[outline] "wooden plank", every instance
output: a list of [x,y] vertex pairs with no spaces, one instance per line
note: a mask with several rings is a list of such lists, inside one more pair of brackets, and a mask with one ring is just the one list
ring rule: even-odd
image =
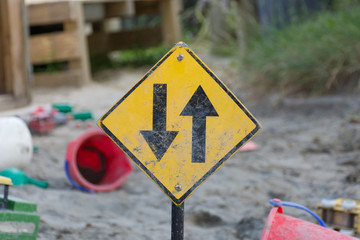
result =
[[92,33],[103,32],[105,32],[105,24],[106,26],[105,22],[101,21],[99,22],[94,22],[90,25],[92,25]]
[[24,44],[24,24],[23,22],[21,1],[17,0],[14,1],[10,0],[8,3],[7,9],[9,14],[8,17],[9,23],[8,21],[9,27],[8,29],[9,33],[9,45],[7,46],[10,52],[10,55],[7,61],[8,65],[6,66],[11,72],[11,81],[8,87],[12,93],[16,92],[21,93],[25,91],[24,87],[21,83],[23,82],[25,76],[24,72],[25,64],[24,59],[19,58],[24,54],[25,49],[22,45]]
[[105,5],[101,3],[97,2],[96,3],[94,2],[95,3],[85,4],[83,5],[84,13],[84,17],[86,22],[90,22],[99,21],[103,20],[105,17]]
[[101,21],[107,18],[122,17],[130,17],[135,15],[135,5],[133,1],[129,0],[122,0],[124,1],[119,1],[115,2],[111,1],[96,1],[86,2],[83,4],[84,8],[84,13],[86,23],[87,22],[96,22]]
[[5,82],[5,77],[4,60],[5,62],[4,55],[5,54],[4,51],[5,45],[4,41],[6,36],[5,33],[5,27],[4,25],[8,23],[6,14],[4,13],[5,11],[6,5],[5,7],[6,2],[4,1],[0,1],[0,94],[6,93]]
[[30,38],[30,56],[32,64],[42,64],[54,62],[59,61],[67,61],[67,60],[80,57],[80,54],[78,46],[78,34],[74,31],[65,32],[44,34],[35,35]]
[[135,11],[137,16],[140,15],[148,15],[159,14],[160,12],[160,6],[159,1],[139,1],[135,2]]
[[8,0],[2,2],[1,14],[2,18],[2,30],[3,34],[2,38],[3,50],[3,63],[2,61],[4,71],[3,74],[4,74],[4,78],[3,83],[4,93],[12,93],[13,88],[12,79],[12,70],[10,65],[12,62],[10,47],[11,41],[10,27],[9,10],[9,6]]
[[[81,61],[80,56],[79,58],[75,58],[69,59],[68,64],[68,68],[71,69],[81,69],[82,65],[81,66]],[[74,21],[72,21],[64,24],[64,29],[66,32],[75,31],[78,33],[77,31],[78,23]],[[79,43],[79,39],[77,39],[81,36],[78,34],[76,34],[77,44],[77,48],[80,48]],[[78,80],[81,81],[81,79]]]
[[130,17],[135,15],[135,3],[131,0],[127,0],[125,1],[119,2],[115,2],[105,3],[105,14],[107,18],[120,17]]
[[[2,40],[3,33],[1,31],[1,25],[0,28],[0,94],[5,93],[5,79],[4,66],[3,61],[4,63],[3,54],[3,50],[2,52],[3,47]],[[1,18],[0,21],[1,23]],[[1,5],[0,7],[1,9]]]
[[3,83],[2,86],[2,93],[7,93],[1,95],[1,101],[0,108],[4,110],[9,108],[18,107],[27,103],[30,101],[31,97],[29,89],[29,71],[27,59],[26,36],[27,36],[25,28],[24,18],[25,8],[23,0],[2,0],[0,10],[1,46],[1,59]]
[[164,0],[151,0],[147,1],[136,1],[135,4],[135,13],[137,16],[140,15],[148,15],[159,14],[160,12],[160,6],[159,2]]
[[80,86],[82,81],[82,72],[79,68],[78,70],[70,70],[61,72],[49,73],[36,73],[34,76],[34,86],[37,87],[41,86],[42,87],[49,87],[70,86]]
[[[32,64],[46,64],[61,61],[67,61],[71,72],[58,74],[44,73],[37,73],[34,78],[37,86],[42,85],[74,85],[79,86],[90,81],[90,73],[88,60],[87,45],[85,32],[83,6],[81,2],[77,1],[69,2],[71,9],[70,18],[71,16],[71,21],[67,21],[63,22],[64,32],[59,32],[35,35],[31,36],[30,41],[30,52]],[[49,84],[47,80],[50,77],[55,78],[55,83]],[[77,83],[69,82],[71,78]],[[65,81],[60,79],[65,78]]]
[[41,4],[45,4],[53,2],[65,2],[70,0],[25,0],[25,4],[28,5]]
[[161,0],[160,3],[160,8],[162,20],[161,27],[162,25],[162,32],[163,42],[168,45],[172,45],[181,40],[182,35],[181,32],[181,27],[179,17],[179,13],[181,9],[181,1],[179,0]]
[[75,68],[79,67],[81,71],[81,78],[79,82],[80,85],[89,83],[91,80],[89,62],[89,58],[87,41],[87,37],[85,31],[85,25],[83,8],[83,4],[80,2],[74,2],[73,5],[73,10],[77,19],[75,19],[76,25],[77,42],[78,50],[80,55],[76,62],[70,62],[70,68]]
[[[29,0],[25,0],[25,4],[28,5],[43,4],[57,2],[66,2],[73,1],[75,0]],[[121,2],[130,1],[128,0],[76,0],[75,1],[85,3],[90,3],[107,2]],[[143,1],[150,1],[148,0],[140,0]],[[152,1],[154,0],[149,0]],[[138,0],[134,0],[136,1]]]
[[26,7],[28,7],[28,22],[30,26],[37,25],[44,25],[60,23],[75,19],[76,17],[73,11],[72,7],[74,3],[67,1],[56,1],[38,4],[30,4]]
[[10,74],[12,82],[12,93],[16,101],[22,101],[22,99],[27,99],[25,100],[30,101],[29,78],[29,73],[27,43],[27,35],[25,26],[27,26],[25,23],[25,6],[23,0],[8,0],[9,25],[10,23],[12,27],[9,27],[9,47],[10,57],[8,58],[7,67],[11,73]]
[[90,54],[105,53],[112,51],[140,47],[144,48],[145,47],[155,46],[161,43],[161,30],[159,26],[154,28],[150,28],[134,30],[123,31],[121,32],[104,34],[102,33],[96,33],[88,36],[88,41]]

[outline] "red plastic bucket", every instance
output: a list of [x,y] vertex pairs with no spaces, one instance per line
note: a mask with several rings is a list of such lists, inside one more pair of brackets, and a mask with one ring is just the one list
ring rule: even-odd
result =
[[261,240],[326,240],[358,240],[358,239],[324,227],[299,219],[283,214],[283,210],[282,207],[274,207],[270,212],[264,228]]
[[121,186],[132,171],[132,168],[128,158],[124,152],[104,133],[99,129],[93,129],[88,131],[68,144],[66,155],[65,170],[69,180],[78,189],[90,192],[104,192],[113,190]]

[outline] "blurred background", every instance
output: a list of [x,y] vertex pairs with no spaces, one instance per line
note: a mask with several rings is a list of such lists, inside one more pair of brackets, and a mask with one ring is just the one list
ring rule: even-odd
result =
[[[278,198],[300,203],[315,211],[324,198],[326,210],[320,212],[325,219],[329,205],[340,212],[339,221],[344,220],[336,230],[345,230],[351,235],[359,236],[360,230],[357,221],[360,211],[360,190],[360,0],[0,0],[0,120],[4,119],[0,124],[0,163],[5,161],[8,167],[16,167],[13,156],[19,148],[11,139],[28,141],[28,147],[22,152],[27,154],[21,169],[30,176],[49,183],[49,189],[42,189],[31,186],[13,186],[9,194],[38,204],[38,213],[41,220],[37,235],[39,240],[58,239],[130,239],[135,240],[168,239],[170,231],[170,200],[132,163],[135,169],[121,188],[105,193],[87,194],[74,187],[66,178],[66,159],[69,143],[96,127],[96,121],[133,86],[160,59],[179,41],[184,41],[234,93],[260,122],[262,130],[251,142],[252,148],[242,148],[186,201],[185,236],[187,240],[235,240],[260,239],[270,208],[269,199]],[[285,209],[289,215],[314,222],[308,214]],[[340,209],[344,199],[353,199],[349,207]],[[28,138],[14,134],[27,133]],[[16,125],[20,120],[23,130]],[[14,120],[13,115],[22,118]]]
[[184,28],[184,38],[190,38],[190,41],[204,40],[207,44],[207,48],[215,54],[230,56],[236,62],[234,68],[238,69],[239,80],[247,83],[256,88],[261,88],[277,92],[283,95],[318,95],[329,94],[344,91],[352,93],[359,92],[359,36],[359,1],[318,0],[314,1],[306,0],[230,0],[214,1],[209,0],[205,1],[185,1],[185,8],[182,15]]
[[288,0],[173,0],[97,1],[89,0],[71,1],[17,0],[13,1],[3,0],[1,4],[0,73],[0,94],[18,99],[15,106],[30,102],[31,87],[42,86],[80,86],[90,81],[96,73],[106,69],[120,69],[124,67],[137,67],[145,65],[152,65],[163,56],[175,42],[182,40],[197,50],[230,59],[232,68],[236,73],[237,78],[229,80],[233,89],[246,85],[257,91],[274,91],[283,96],[296,95],[321,95],[342,92],[359,93],[359,41],[360,29],[358,13],[359,1],[355,0]]

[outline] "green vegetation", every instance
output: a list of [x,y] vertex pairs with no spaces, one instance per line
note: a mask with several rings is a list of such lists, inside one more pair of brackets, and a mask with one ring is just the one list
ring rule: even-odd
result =
[[96,72],[111,68],[114,69],[124,67],[137,67],[147,65],[153,65],[160,59],[165,55],[169,48],[161,45],[162,46],[151,47],[147,48],[143,48],[129,49],[121,51],[115,51],[108,55],[106,54],[100,54],[91,56],[90,60],[92,72]]
[[243,78],[249,80],[251,84],[278,91],[285,95],[292,94],[303,93],[311,95],[318,94],[326,94],[345,89],[353,91],[360,91],[360,7],[358,6],[331,12],[327,11],[322,12],[301,22],[294,23],[281,30],[274,30],[258,39],[246,45],[248,48],[241,58],[241,71]]
[[54,62],[54,63],[38,65],[33,66],[33,71],[36,73],[43,73],[41,72],[49,73],[53,73],[65,70],[67,67],[67,66],[66,62]]

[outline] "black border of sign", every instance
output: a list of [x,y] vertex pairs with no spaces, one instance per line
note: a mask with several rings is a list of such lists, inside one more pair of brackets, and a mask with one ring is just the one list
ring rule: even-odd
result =
[[[156,65],[152,67],[142,79],[130,89],[130,91],[123,96],[99,121],[100,127],[104,130],[107,135],[111,137],[114,142],[139,166],[163,191],[175,204],[179,205],[198,187],[212,174],[228,159],[246,142],[254,135],[260,130],[260,125],[255,119],[239,101],[225,86],[195,54],[188,48],[186,46],[182,45],[176,44],[174,48],[169,51]],[[221,159],[199,180],[180,198],[178,199],[148,170],[114,134],[103,124],[103,120],[135,90],[138,86],[148,78],[148,76],[152,74],[178,47],[184,47],[185,49],[196,61],[219,85],[230,97],[243,111],[252,121],[256,127]]]

